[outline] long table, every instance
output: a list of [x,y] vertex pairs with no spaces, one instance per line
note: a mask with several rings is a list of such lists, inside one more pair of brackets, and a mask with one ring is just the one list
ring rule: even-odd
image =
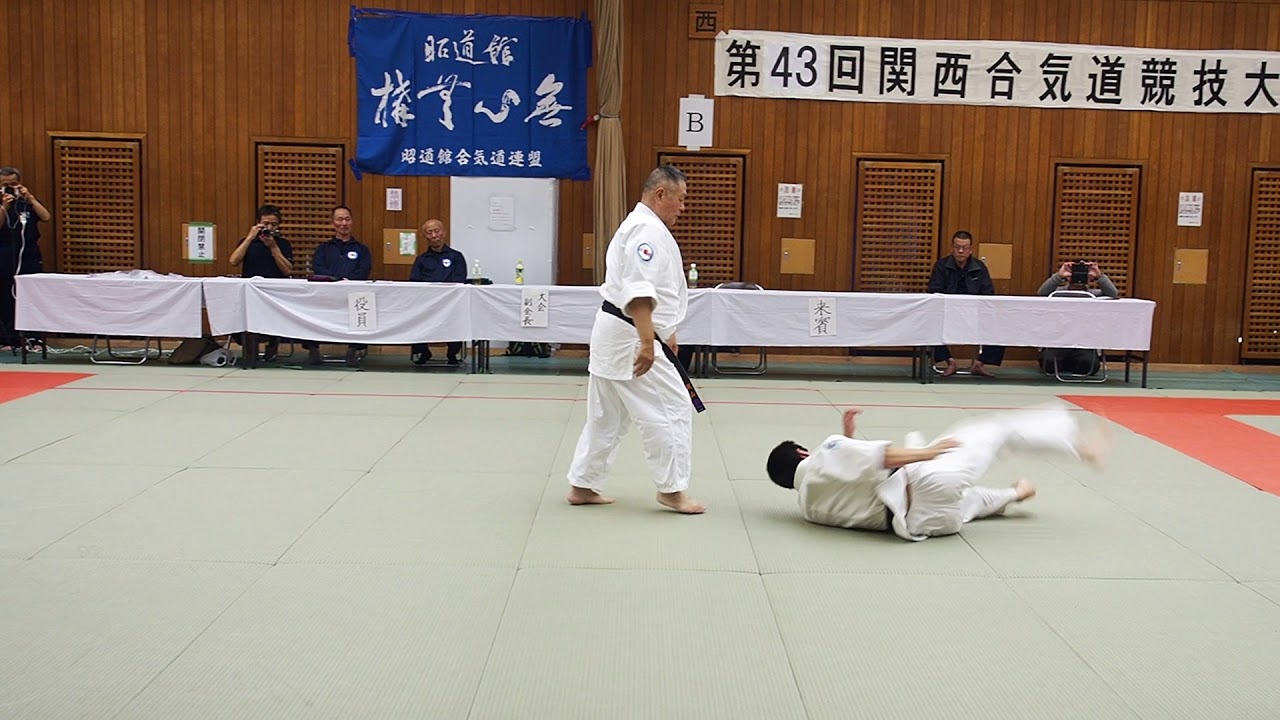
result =
[[[200,337],[203,305],[215,336],[243,332],[337,343],[378,344],[473,341],[473,370],[488,370],[489,342],[587,343],[601,300],[597,286],[462,285],[381,281],[308,282],[296,280],[113,275],[85,276],[42,274],[18,276],[18,328],[23,330],[129,336]],[[1136,299],[1116,300],[1009,296],[691,289],[689,311],[677,334],[682,344],[705,346],[821,347],[910,347],[919,352],[919,379],[928,381],[925,363],[933,346],[945,344],[996,344],[1006,346],[1083,348],[1125,351],[1127,381],[1130,353],[1141,353],[1145,388],[1155,302]],[[530,326],[521,312],[524,293],[545,294],[548,304],[545,326]],[[354,303],[362,299],[368,313],[362,324],[355,321]]]

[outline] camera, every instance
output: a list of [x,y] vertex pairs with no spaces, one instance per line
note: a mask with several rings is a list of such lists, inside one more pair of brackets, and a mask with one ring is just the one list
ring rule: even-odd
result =
[[1082,260],[1078,260],[1072,264],[1071,271],[1070,284],[1074,286],[1076,285],[1081,286],[1087,285],[1088,281],[1089,266],[1088,263]]
[[12,196],[17,198],[17,191],[15,187],[10,185],[5,185],[2,189],[3,194]]
[[271,237],[277,239],[281,238],[281,232],[275,228],[264,228],[260,230],[258,237],[263,238]]

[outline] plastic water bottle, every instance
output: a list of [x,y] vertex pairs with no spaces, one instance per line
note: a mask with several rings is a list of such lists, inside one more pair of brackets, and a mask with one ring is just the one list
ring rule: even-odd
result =
[[698,281],[698,272],[696,267],[696,263],[691,263],[688,273],[688,286],[691,288],[696,288]]
[[524,285],[524,278],[523,276],[524,268],[522,260],[518,260],[515,269],[515,284],[520,285]]
[[478,259],[473,261],[471,268],[471,279],[478,279],[482,278],[481,266]]

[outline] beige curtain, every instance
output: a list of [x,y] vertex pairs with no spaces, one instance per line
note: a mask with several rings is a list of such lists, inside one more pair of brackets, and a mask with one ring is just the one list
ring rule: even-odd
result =
[[594,279],[597,284],[603,282],[605,275],[605,260],[608,243],[628,212],[625,177],[625,159],[620,117],[622,93],[622,22],[623,0],[595,0],[595,31],[598,39],[596,64],[601,118],[598,126],[596,156],[593,178],[594,203],[593,222],[595,240],[594,251]]

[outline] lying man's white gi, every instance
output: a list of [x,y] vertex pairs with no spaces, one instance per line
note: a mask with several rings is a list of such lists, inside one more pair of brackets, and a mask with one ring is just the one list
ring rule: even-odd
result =
[[[864,441],[833,434],[797,466],[795,480],[801,511],[807,520],[819,524],[858,529],[888,530],[910,541],[958,533],[964,523],[1001,512],[1018,497],[1014,488],[989,488],[976,485],[1002,450],[1055,451],[1077,459],[1080,428],[1070,413],[1061,407],[1047,407],[995,414],[959,423],[937,439],[955,438],[961,445],[930,460],[908,464],[891,475],[883,466],[887,441]],[[921,437],[913,432],[906,443],[907,447],[924,447]],[[892,513],[891,524],[886,509]]]
[[606,279],[600,290],[603,299],[624,310],[635,297],[655,298],[652,319],[655,332],[654,362],[649,372],[634,378],[634,363],[639,344],[636,328],[605,311],[597,311],[590,341],[587,421],[578,442],[567,480],[574,486],[601,491],[620,442],[633,421],[640,433],[649,470],[660,493],[672,493],[687,490],[691,474],[692,408],[688,391],[675,366],[667,360],[657,343],[667,341],[687,313],[688,291],[679,247],[662,219],[640,202],[616,231],[607,251]]

